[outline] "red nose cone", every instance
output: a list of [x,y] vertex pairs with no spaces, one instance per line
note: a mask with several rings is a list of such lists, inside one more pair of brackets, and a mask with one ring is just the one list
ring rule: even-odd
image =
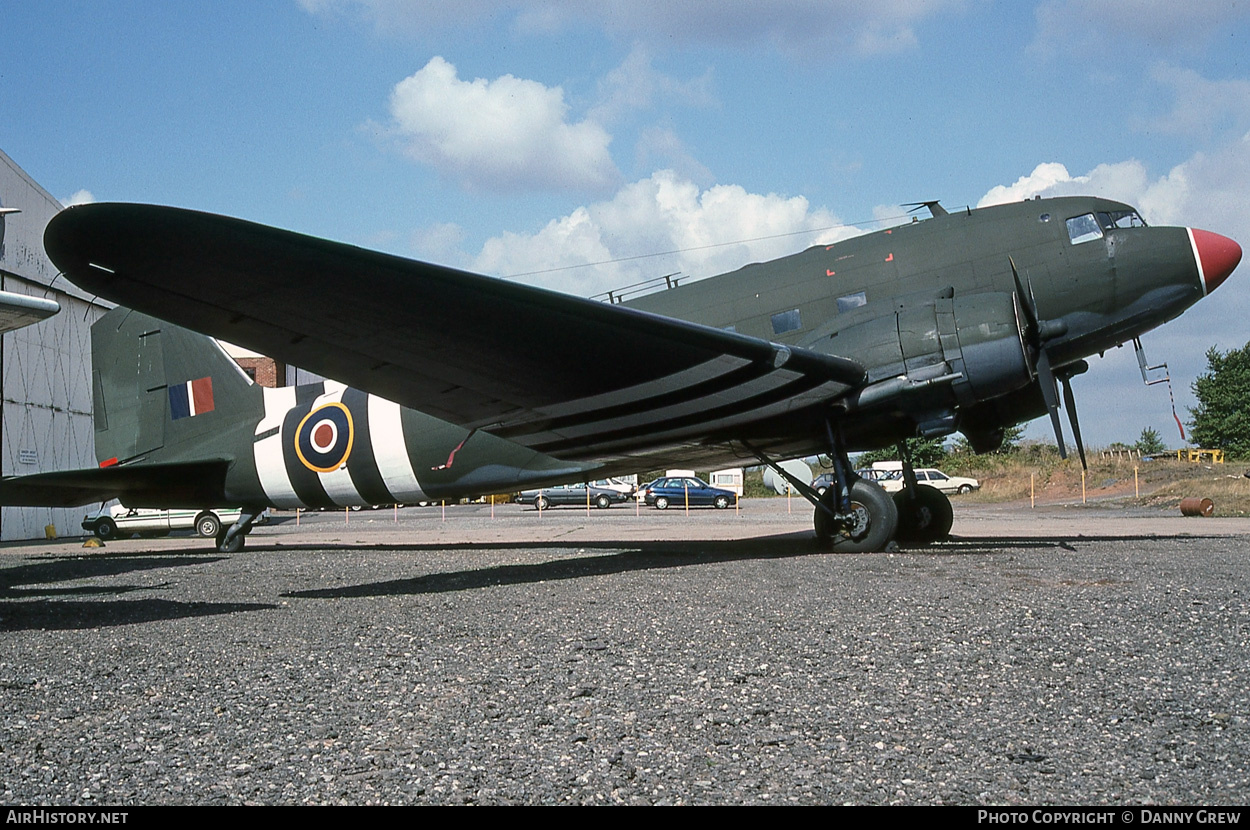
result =
[[1200,274],[1205,284],[1206,292],[1209,293],[1222,284],[1239,263],[1242,257],[1242,249],[1234,240],[1215,233],[1197,229],[1190,229]]

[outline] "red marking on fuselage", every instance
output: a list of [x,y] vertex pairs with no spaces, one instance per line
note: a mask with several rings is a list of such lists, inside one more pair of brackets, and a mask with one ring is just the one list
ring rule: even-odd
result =
[[476,431],[476,429],[474,429],[451,451],[446,463],[432,468],[431,469],[436,471],[438,470],[449,469],[453,464],[456,453],[460,450]]

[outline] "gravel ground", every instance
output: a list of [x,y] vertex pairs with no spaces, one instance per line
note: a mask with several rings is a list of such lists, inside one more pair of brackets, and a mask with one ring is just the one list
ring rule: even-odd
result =
[[369,514],[307,516],[257,529],[241,554],[217,555],[192,538],[112,543],[98,552],[67,542],[7,546],[0,558],[0,797],[9,804],[471,803],[1242,804],[1250,802],[1250,615],[1245,600],[1250,522],[1198,520],[1074,509],[1028,513],[959,506],[953,543],[917,552],[852,556],[813,554],[807,510],[773,500],[747,503],[743,512],[579,511],[464,508]]

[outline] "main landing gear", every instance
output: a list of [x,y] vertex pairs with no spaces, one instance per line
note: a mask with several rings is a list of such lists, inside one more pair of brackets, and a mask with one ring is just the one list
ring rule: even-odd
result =
[[264,511],[263,507],[245,507],[241,509],[240,518],[228,528],[220,529],[216,537],[216,550],[225,553],[232,553],[241,551],[244,547],[245,537],[250,531],[254,523]]
[[918,484],[909,452],[904,442],[899,445],[903,465],[904,489],[891,497],[876,483],[857,476],[851,466],[840,435],[827,423],[833,466],[834,483],[821,495],[749,445],[743,445],[765,464],[769,466],[815,506],[814,526],[817,542],[824,549],[839,553],[877,552],[886,550],[896,541],[914,545],[925,545],[948,539],[953,522],[953,509],[947,496],[931,486]]
[[800,481],[762,453],[744,443],[747,449],[786,480],[792,487],[814,505],[814,526],[817,542],[824,549],[838,554],[885,551],[894,539],[899,521],[899,513],[894,501],[877,483],[862,479],[854,473],[840,435],[830,424],[826,424],[834,467],[834,481],[821,496],[806,482]]
[[903,464],[904,488],[892,497],[898,512],[899,519],[896,537],[899,542],[921,545],[928,545],[948,538],[953,522],[953,509],[947,496],[932,486],[917,484],[910,453],[904,441],[898,447]]

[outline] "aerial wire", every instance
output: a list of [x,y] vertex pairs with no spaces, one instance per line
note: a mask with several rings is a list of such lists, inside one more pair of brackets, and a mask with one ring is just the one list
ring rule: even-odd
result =
[[592,262],[583,263],[505,275],[507,279],[545,274],[576,269],[664,256],[782,238],[807,234],[816,234],[831,230],[874,224],[886,223],[901,219],[906,219],[910,214],[899,215],[845,223],[819,228],[800,230],[751,238],[714,243],[660,252],[632,255]]

